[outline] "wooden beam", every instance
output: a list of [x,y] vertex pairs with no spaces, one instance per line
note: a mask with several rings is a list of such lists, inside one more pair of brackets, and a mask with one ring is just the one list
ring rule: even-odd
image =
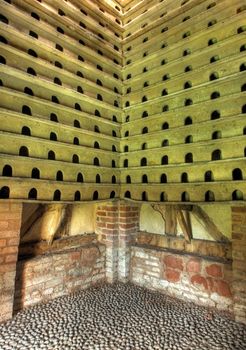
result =
[[184,212],[181,210],[177,210],[177,218],[183,233],[186,241],[189,242],[190,242],[192,238],[192,234],[190,222],[189,217],[189,212],[182,213]]
[[224,241],[222,242],[229,241],[229,240],[218,228],[214,223],[213,221],[208,215],[200,206],[194,205],[193,208],[192,213],[197,219],[200,223],[205,229],[211,237],[215,239],[217,241]]

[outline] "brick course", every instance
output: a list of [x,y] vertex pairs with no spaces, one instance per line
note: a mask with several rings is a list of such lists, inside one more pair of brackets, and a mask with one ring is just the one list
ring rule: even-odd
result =
[[16,287],[14,309],[17,311],[25,307],[33,305],[42,302],[86,288],[94,284],[105,281],[105,246],[100,244],[90,246],[80,247],[39,256],[28,260],[19,261],[17,265]]
[[193,301],[198,304],[214,307],[221,310],[233,311],[232,284],[232,275],[231,262],[222,262],[224,261],[215,262],[211,259],[207,259],[202,257],[197,257],[187,254],[182,254],[151,248],[145,248],[138,246],[133,246],[131,253],[131,281],[151,289],[161,290],[173,296],[189,301]]
[[13,309],[13,305],[15,286],[16,266],[16,262],[18,258],[18,249],[20,233],[21,220],[22,208],[22,204],[15,204],[8,202],[0,203],[0,306],[1,304],[0,313],[0,322],[8,320],[12,317]]
[[129,204],[123,201],[118,202],[113,202],[98,206],[97,211],[97,223],[96,231],[98,234],[102,243],[106,244],[106,274],[108,283],[116,280],[127,281],[129,276],[130,246],[139,229],[139,206],[134,204]]
[[242,322],[246,324],[246,207],[232,207],[232,244],[233,266],[233,281],[234,303],[234,311],[235,317],[237,321]]

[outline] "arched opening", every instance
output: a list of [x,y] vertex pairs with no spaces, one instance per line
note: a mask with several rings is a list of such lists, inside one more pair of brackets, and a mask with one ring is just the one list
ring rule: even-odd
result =
[[181,175],[181,182],[184,183],[188,183],[189,182],[188,178],[188,174],[185,172],[184,171]]
[[97,100],[102,101],[103,101],[103,98],[101,94],[97,94]]
[[58,122],[58,119],[56,114],[55,113],[51,113],[50,116],[50,120],[54,122]]
[[23,126],[21,132],[22,135],[31,136],[31,132],[29,127],[25,126]]
[[192,66],[190,65],[189,65],[185,67],[184,71],[185,73],[193,70]]
[[169,145],[169,141],[170,140],[166,139],[162,141],[162,147],[170,146]]
[[188,192],[184,191],[181,195],[181,201],[186,202],[190,201],[190,198]]
[[84,181],[82,173],[79,172],[77,175],[77,182],[81,183],[85,182]]
[[205,193],[205,201],[208,202],[215,201],[215,197],[214,192],[213,192],[209,190]]
[[2,22],[6,24],[9,24],[9,21],[7,17],[1,14],[0,15],[0,22]]
[[29,157],[29,151],[27,147],[25,146],[21,146],[19,150],[19,156]]
[[233,168],[232,175],[232,179],[235,180],[243,180],[242,170],[239,168],[235,168],[234,170]]
[[185,156],[185,163],[193,163],[193,154],[189,152],[189,154],[188,152]]
[[79,121],[75,119],[74,122],[74,127],[79,128],[80,128],[80,122]]
[[204,181],[207,182],[212,182],[214,181],[214,177],[213,172],[209,170],[210,171],[206,171],[204,175]]
[[98,126],[96,124],[94,127],[94,132],[100,133],[100,130]]
[[193,136],[192,135],[189,135],[185,138],[185,142],[186,144],[193,143]]
[[114,145],[112,145],[112,152],[117,152],[116,146]]
[[213,56],[210,58],[210,63],[213,63],[218,61],[219,59],[220,61],[220,57],[217,55]]
[[208,40],[208,46],[215,45],[213,44],[217,43],[217,39],[216,38],[212,38]]
[[185,99],[184,106],[189,106],[193,104],[193,103],[192,99],[188,98],[189,99]]
[[148,117],[148,112],[146,111],[145,110],[142,114],[142,118]]
[[145,157],[143,157],[140,162],[140,165],[143,166],[147,166],[147,158]]
[[100,166],[100,163],[98,158],[96,156],[93,161],[93,164],[96,166]]
[[55,61],[54,65],[59,68],[62,69],[63,69],[63,65],[58,61]]
[[75,163],[79,163],[79,156],[76,154],[74,154],[72,158],[72,162]]
[[76,137],[74,137],[73,142],[74,145],[79,145],[79,139]]
[[111,191],[110,196],[111,200],[113,198],[115,198],[115,191]]
[[12,167],[9,165],[5,165],[3,168],[2,172],[2,176],[8,177],[12,177]]
[[124,195],[125,198],[131,198],[131,194],[130,191],[126,191]]
[[211,114],[211,120],[215,120],[220,118],[220,112],[216,110],[214,111],[212,111]]
[[246,112],[246,104],[244,105],[243,105],[241,110],[242,114],[245,114]]
[[192,87],[192,83],[189,81],[188,81],[184,83],[184,89],[188,89]]
[[32,115],[31,108],[29,106],[25,105],[24,105],[22,107],[22,113],[28,115],[32,116],[30,115]]
[[0,199],[8,199],[10,195],[10,190],[8,186],[3,186],[0,190]]
[[161,178],[160,179],[161,181],[159,182],[163,183],[167,183],[167,176],[164,172],[162,175],[161,173]]
[[146,191],[142,192],[142,201],[148,201],[148,196]]
[[142,102],[147,102],[148,100],[149,99],[145,96],[142,97]]
[[35,70],[33,68],[29,67],[27,69],[27,73],[31,75],[36,76],[37,75]]
[[111,179],[111,183],[114,184],[116,183],[116,178],[114,174]]
[[168,95],[168,90],[167,89],[163,89],[162,92],[162,96],[164,96]]
[[131,179],[130,175],[127,175],[126,178],[126,183],[130,184],[131,183]]
[[61,80],[57,77],[54,78],[54,83],[58,85],[62,86],[62,84]]
[[170,75],[169,74],[165,74],[164,76],[163,74],[162,80],[165,81],[170,79]]
[[112,164],[111,162],[112,168],[114,168],[116,167],[116,164],[115,160],[112,160]]
[[147,143],[143,143],[141,147],[142,151],[143,150],[147,149]]
[[221,131],[214,131],[212,134],[212,139],[220,139],[222,136]]
[[243,193],[239,190],[235,190],[234,192],[233,190],[232,196],[232,200],[241,200],[245,199],[243,197]]
[[98,191],[94,191],[93,196],[93,200],[97,200],[99,197]]
[[80,191],[76,191],[74,195],[74,201],[80,201],[81,199],[81,195]]
[[216,99],[220,97],[220,92],[216,91],[212,93],[210,97],[210,99]]
[[220,77],[219,76],[217,72],[214,72],[210,74],[209,79],[211,81],[216,80]]
[[101,117],[101,116],[100,112],[96,109],[94,114],[96,115],[94,116],[100,117]]
[[56,159],[55,152],[51,150],[51,151],[48,152],[48,159],[51,160],[55,160]]
[[62,171],[58,170],[60,171],[57,171],[56,176],[56,181],[63,181],[63,175]]
[[169,111],[169,106],[168,105],[164,105],[162,109],[163,112],[165,112]]
[[162,130],[164,130],[169,129],[169,125],[168,122],[164,122],[162,125]]
[[34,96],[34,94],[32,90],[33,89],[28,88],[30,87],[25,87],[24,89],[24,93],[30,96]]
[[125,159],[123,165],[126,169],[128,166],[128,159]]
[[31,174],[31,178],[40,179],[40,170],[39,169],[35,167],[34,169],[33,167]]
[[52,102],[58,104],[60,104],[59,99],[57,98],[58,97],[53,95],[51,99]]
[[99,143],[96,141],[94,143],[94,148],[96,149],[100,149]]
[[75,103],[75,109],[79,111],[81,111],[81,107],[79,103]]
[[57,141],[57,137],[56,133],[52,132],[50,134],[50,140],[55,141]]
[[145,173],[143,176],[142,174],[142,183],[148,183],[148,177]]
[[217,149],[213,151],[211,156],[211,160],[214,161],[221,160],[222,158],[221,150]]
[[96,183],[101,183],[101,178],[99,174],[97,174],[96,177]]
[[33,57],[37,58],[38,57],[37,53],[33,50],[32,49],[28,49],[28,51],[27,51],[29,55],[31,55]]
[[166,156],[165,154],[162,158],[161,163],[163,165],[167,165],[169,161],[168,158],[167,154]]
[[37,198],[37,192],[36,188],[32,188],[29,192],[28,195],[28,199],[36,200]]
[[117,137],[117,135],[115,131],[113,129],[112,131],[112,135],[113,137]]
[[144,134],[148,133],[148,127],[144,127],[142,130],[142,134]]
[[60,201],[61,199],[61,194],[60,189],[59,191],[58,189],[54,191],[53,198],[54,201]]
[[165,192],[161,192],[160,196],[160,200],[161,202],[165,202],[168,201],[168,196]]
[[77,92],[83,94],[84,92],[82,87],[81,86],[77,86]]
[[239,71],[240,69],[240,73],[241,72],[246,70],[246,64],[244,63],[243,62],[240,66]]
[[192,119],[189,115],[188,117],[186,117],[184,121],[184,125],[191,125],[192,123]]
[[38,34],[36,33],[31,30],[29,30],[29,35],[34,38],[37,39],[38,39]]

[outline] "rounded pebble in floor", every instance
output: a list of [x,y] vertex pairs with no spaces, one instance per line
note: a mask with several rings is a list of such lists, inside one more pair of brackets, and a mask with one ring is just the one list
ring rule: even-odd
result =
[[85,290],[71,295],[58,298],[46,304],[40,304],[20,312],[12,320],[0,325],[0,350],[7,350],[98,350],[242,350],[246,350],[246,327],[233,321],[225,316],[214,312],[212,317],[207,318],[208,310],[190,303],[186,303],[156,292],[152,292],[131,284],[116,283],[112,285],[103,285]]

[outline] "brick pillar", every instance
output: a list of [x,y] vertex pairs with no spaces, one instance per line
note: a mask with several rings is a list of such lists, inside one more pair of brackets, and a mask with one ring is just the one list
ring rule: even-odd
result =
[[232,207],[232,249],[233,265],[232,263],[233,271],[233,281],[234,303],[234,312],[236,321],[241,322],[246,324],[246,207]]
[[106,203],[98,206],[97,211],[96,231],[102,243],[106,244],[106,277],[108,282],[111,283],[117,280],[123,281],[127,281],[129,274],[130,247],[133,237],[138,232],[139,210],[138,206],[119,201],[117,202]]
[[119,235],[118,258],[118,279],[123,282],[127,281],[129,277],[130,267],[130,255],[131,245],[133,242],[137,232],[139,231],[139,215],[140,209],[138,205],[131,204],[123,202],[120,202],[119,209]]
[[118,270],[118,206],[119,206],[118,202],[110,202],[97,206],[96,231],[98,235],[99,233],[99,238],[102,243],[106,245],[106,278],[109,283],[111,283],[117,280]]
[[15,286],[16,264],[18,257],[18,250],[20,234],[21,219],[22,209],[22,204],[6,202],[7,203],[0,203],[0,322],[8,320],[12,317],[13,309]]

